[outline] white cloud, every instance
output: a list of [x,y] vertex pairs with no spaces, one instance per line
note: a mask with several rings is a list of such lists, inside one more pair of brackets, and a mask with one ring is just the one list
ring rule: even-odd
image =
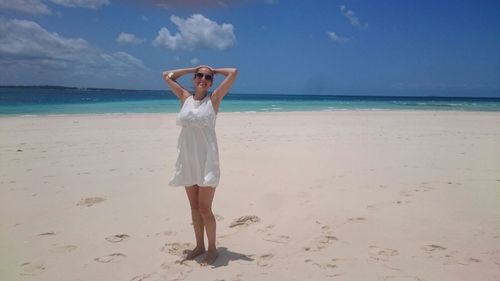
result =
[[368,24],[364,23],[362,23],[352,10],[348,10],[345,5],[341,5],[340,8],[341,13],[349,20],[352,25],[358,27],[363,28],[367,28],[368,26]]
[[190,60],[191,64],[192,65],[199,65],[200,61],[198,58],[194,58]]
[[0,53],[2,58],[19,58],[24,60],[39,59],[49,59],[54,58],[67,60],[66,56],[85,50],[90,48],[87,42],[82,39],[68,39],[60,36],[56,33],[50,33],[36,23],[31,21],[14,19],[7,21],[0,21],[0,29],[2,36],[0,39]]
[[[66,38],[54,32],[49,32],[33,21],[21,20],[0,20],[0,77],[18,77],[21,82],[26,83],[35,78],[52,76],[53,79],[63,82],[68,78],[78,81],[87,79],[92,80],[88,77],[97,77],[103,80],[113,79],[113,77],[133,77],[138,72],[144,71],[145,67],[142,61],[124,52],[106,53],[92,47],[86,40],[79,38]],[[1,81],[5,84],[9,81]]]
[[104,5],[110,5],[110,0],[0,0],[0,10],[8,10],[31,14],[38,15],[47,15],[51,14],[51,10],[49,8],[44,2],[50,2],[68,7],[79,7],[83,8],[96,9]]
[[147,17],[143,15],[142,14],[141,19],[145,22],[147,22],[149,20],[148,17]]
[[39,0],[0,0],[0,10],[9,10],[26,13],[31,14],[37,14],[46,15],[51,14],[51,12],[47,5],[46,5]]
[[79,7],[83,8],[96,9],[102,6],[111,4],[109,0],[50,0],[51,2],[68,7]]
[[116,39],[119,44],[139,44],[145,41],[144,39],[139,38],[133,34],[125,33],[126,32],[121,32]]
[[178,28],[178,32],[173,35],[170,32],[166,27],[162,27],[158,33],[158,35],[153,42],[154,46],[162,47],[174,50],[184,49],[191,50],[199,48],[202,49],[215,49],[222,50],[230,47],[235,43],[236,39],[233,25],[225,23],[219,25],[218,23],[207,18],[200,14],[195,14],[190,17],[185,19],[172,15],[170,19]]
[[344,43],[349,41],[350,39],[346,37],[343,37],[338,35],[334,32],[328,32],[329,37],[334,41],[340,43]]

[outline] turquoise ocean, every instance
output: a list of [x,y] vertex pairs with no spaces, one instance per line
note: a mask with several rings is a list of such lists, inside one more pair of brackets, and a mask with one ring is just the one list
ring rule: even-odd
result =
[[[106,89],[86,89],[55,87],[0,87],[0,116],[60,115],[77,114],[108,114],[131,113],[175,113],[179,111],[179,102],[173,94],[166,90],[128,90]],[[500,111],[500,98],[428,97],[384,96],[353,96],[331,95],[314,95],[260,94],[230,93],[225,97],[219,112],[275,112],[308,111],[370,110],[440,110],[463,111],[481,111],[496,112]]]

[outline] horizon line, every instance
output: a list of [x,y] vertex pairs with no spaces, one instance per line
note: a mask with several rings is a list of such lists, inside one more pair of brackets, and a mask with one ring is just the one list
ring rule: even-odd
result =
[[[291,93],[267,93],[245,92],[233,92],[233,94],[248,95],[258,95],[267,96],[274,95],[278,96],[282,95],[295,96],[325,96],[348,97],[403,97],[442,98],[471,98],[494,99],[500,99],[500,92],[498,96],[492,95],[482,95],[478,96],[464,95],[436,95],[432,94],[424,95],[425,94],[420,95],[410,94],[411,95],[377,94],[368,95],[366,94],[345,94],[347,93],[339,94],[340,93],[334,94],[330,93],[324,94]],[[158,89],[133,89],[117,88],[95,87],[62,86],[58,85],[0,85],[0,88],[21,88],[44,89],[57,89],[80,90],[88,90],[92,91],[97,90],[124,91],[172,91],[167,89],[162,90]],[[378,92],[384,90],[361,90],[364,91],[371,91]],[[397,89],[385,90],[388,91],[397,91]],[[414,89],[406,89],[408,90],[417,91]],[[345,91],[354,91],[352,90],[342,90]]]

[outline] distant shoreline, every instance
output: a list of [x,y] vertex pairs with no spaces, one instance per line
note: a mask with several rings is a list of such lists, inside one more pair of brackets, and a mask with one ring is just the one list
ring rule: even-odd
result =
[[25,88],[44,89],[80,89],[77,87],[57,86],[51,85],[33,85],[29,86],[25,85],[0,85],[0,88]]
[[[335,94],[318,94],[296,93],[271,93],[267,94],[263,93],[238,92],[232,94],[253,96],[272,97],[290,96],[293,97],[309,96],[337,98],[366,98],[370,99],[385,98],[397,98],[420,99],[427,99],[431,98],[440,100],[461,99],[500,100],[500,96],[480,95],[476,96],[472,95],[459,95],[455,96],[441,95],[416,95],[376,94],[371,95],[361,94],[343,94],[339,93]],[[0,85],[0,89],[23,89],[66,90],[95,91],[126,91],[130,92],[135,91],[145,91],[147,92],[164,91],[170,92],[168,89],[131,89],[111,88],[89,87],[64,86],[50,85]]]
[[[85,87],[66,86],[46,85],[0,85],[0,88],[9,88],[30,89],[49,89],[66,90],[64,89],[71,90],[115,90],[134,91],[138,91],[140,90],[132,89],[125,89],[107,88]],[[146,91],[155,91],[153,90],[143,90]]]

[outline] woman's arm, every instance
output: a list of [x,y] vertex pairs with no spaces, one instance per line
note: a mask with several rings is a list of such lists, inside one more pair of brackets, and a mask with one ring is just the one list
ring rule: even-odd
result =
[[[175,80],[186,74],[193,73],[195,72],[197,68],[184,68],[186,69],[182,69],[168,70],[163,72],[163,78],[166,83],[170,88],[174,94],[175,95],[183,102],[188,96],[192,95]],[[169,76],[170,73],[173,73],[170,75],[170,79]]]
[[238,70],[235,68],[216,68],[218,69],[213,69],[215,75],[216,74],[221,74],[225,76],[225,78],[219,86],[214,91],[211,96],[212,103],[217,113],[220,103],[225,95],[226,95],[233,84],[235,80],[238,73]]

